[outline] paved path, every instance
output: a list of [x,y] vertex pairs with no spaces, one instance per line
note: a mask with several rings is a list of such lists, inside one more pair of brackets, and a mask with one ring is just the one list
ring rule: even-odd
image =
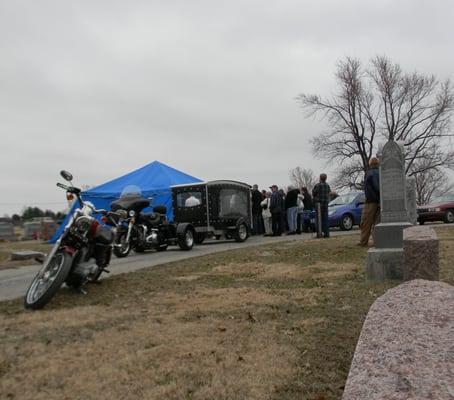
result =
[[[170,247],[164,252],[147,252],[143,254],[137,254],[132,251],[126,258],[120,259],[113,256],[109,269],[112,275],[130,272],[145,268],[190,258],[202,256],[218,252],[280,242],[312,239],[312,234],[307,233],[302,235],[274,237],[250,237],[246,242],[238,243],[231,241],[209,241],[201,245],[197,245],[190,251],[183,251],[174,246]],[[0,301],[3,300],[13,299],[24,295],[32,279],[40,268],[40,264],[12,269],[8,269],[0,271]],[[359,232],[355,229],[349,232],[336,231],[331,233],[332,236],[346,235]],[[110,275],[104,275],[105,278]]]

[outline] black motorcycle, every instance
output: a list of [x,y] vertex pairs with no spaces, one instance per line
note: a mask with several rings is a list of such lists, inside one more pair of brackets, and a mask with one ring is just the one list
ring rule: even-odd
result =
[[118,223],[113,252],[119,258],[125,257],[129,254],[131,249],[139,253],[152,249],[159,251],[165,251],[169,245],[177,245],[183,250],[191,250],[194,243],[194,228],[190,223],[175,224],[168,221],[166,216],[167,210],[165,206],[159,205],[153,207],[153,212],[149,213],[142,212],[145,208],[149,207],[151,203],[150,199],[144,198],[139,191],[131,193],[122,194],[120,198],[111,204],[112,211],[117,212],[122,211],[126,213],[127,217],[120,220]]
[[103,272],[110,272],[106,269],[110,262],[114,232],[101,224],[92,216],[97,213],[104,215],[103,219],[114,226],[120,218],[126,215],[96,209],[92,203],[83,201],[80,189],[73,186],[71,182],[73,178],[69,172],[61,171],[61,176],[71,184],[69,186],[58,182],[57,186],[66,190],[68,200],[76,197],[80,205],[71,217],[62,234],[44,260],[40,270],[33,280],[25,296],[25,307],[35,309],[43,308],[58,291],[61,285],[65,283],[69,286],[83,291],[82,286],[89,282],[96,282]]

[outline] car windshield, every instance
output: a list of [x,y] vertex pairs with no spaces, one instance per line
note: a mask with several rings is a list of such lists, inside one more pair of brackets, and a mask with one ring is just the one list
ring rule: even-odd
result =
[[450,202],[454,202],[454,195],[444,195],[446,196],[441,196],[433,198],[430,202],[432,204],[443,203]]
[[329,203],[329,206],[336,206],[349,204],[357,197],[358,193],[348,193],[350,194],[341,195],[334,199]]

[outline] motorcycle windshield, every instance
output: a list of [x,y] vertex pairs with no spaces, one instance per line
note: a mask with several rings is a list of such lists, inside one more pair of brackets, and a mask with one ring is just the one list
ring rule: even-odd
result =
[[140,188],[136,185],[127,185],[122,191],[120,195],[120,199],[135,197],[142,197],[142,192]]
[[122,191],[118,200],[112,202],[111,206],[113,211],[120,209],[126,210],[127,211],[134,210],[135,212],[139,212],[146,208],[150,205],[150,200],[145,198],[142,194],[141,190],[138,186],[134,185],[127,185]]

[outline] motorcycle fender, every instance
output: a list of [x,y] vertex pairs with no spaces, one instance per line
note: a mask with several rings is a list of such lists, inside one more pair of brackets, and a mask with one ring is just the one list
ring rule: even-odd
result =
[[184,235],[187,229],[189,228],[194,230],[193,226],[189,223],[179,223],[176,228],[176,230],[177,236],[182,235]]
[[248,229],[249,232],[250,230],[250,224],[248,220],[248,219],[242,217],[240,218],[236,221],[236,228],[237,228],[243,223],[245,223]]

